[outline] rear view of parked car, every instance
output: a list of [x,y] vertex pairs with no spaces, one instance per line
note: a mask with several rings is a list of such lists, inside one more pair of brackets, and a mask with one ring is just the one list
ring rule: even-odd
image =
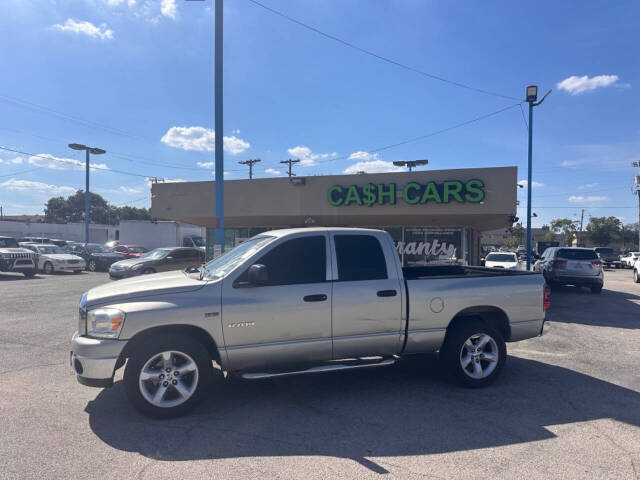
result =
[[175,270],[183,270],[189,267],[198,267],[204,263],[205,259],[205,253],[198,248],[182,248],[161,248],[155,249],[141,257],[124,260],[114,263],[109,270],[109,274],[112,279],[120,279],[143,274],[150,274],[158,272],[163,272]]
[[593,249],[596,253],[605,267],[622,268],[622,263],[618,254],[613,248],[605,247],[597,247]]
[[594,249],[565,247],[553,247],[546,249],[543,255],[534,265],[534,270],[542,273],[548,285],[552,288],[559,285],[571,285],[589,287],[592,293],[600,293],[603,287],[604,275],[601,261]]
[[118,254],[124,259],[137,258],[141,257],[147,253],[148,249],[142,246],[136,245],[120,244],[111,249],[113,252]]
[[35,243],[24,246],[37,254],[37,269],[47,274],[51,274],[55,272],[65,271],[79,273],[84,269],[86,265],[85,261],[82,257],[68,253],[64,249],[52,244],[36,244]]

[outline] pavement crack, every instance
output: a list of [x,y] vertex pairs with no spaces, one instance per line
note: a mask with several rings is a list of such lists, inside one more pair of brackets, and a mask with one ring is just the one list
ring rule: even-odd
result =
[[12,373],[14,373],[31,369],[36,368],[51,366],[63,365],[67,362],[57,362],[53,363],[39,364],[35,365],[27,366],[12,370]]

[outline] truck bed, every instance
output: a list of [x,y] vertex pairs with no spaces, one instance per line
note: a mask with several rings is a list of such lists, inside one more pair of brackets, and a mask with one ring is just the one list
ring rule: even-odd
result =
[[510,276],[519,275],[535,275],[538,273],[519,270],[507,270],[500,268],[491,268],[476,266],[450,265],[428,265],[430,266],[407,267],[402,268],[405,280],[411,280],[435,278],[453,278],[476,277]]

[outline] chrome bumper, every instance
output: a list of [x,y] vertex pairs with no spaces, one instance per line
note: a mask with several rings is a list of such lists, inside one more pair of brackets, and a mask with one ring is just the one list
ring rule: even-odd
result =
[[72,348],[70,356],[70,365],[78,380],[81,384],[104,388],[112,385],[115,368],[123,348],[126,342],[117,340],[97,339],[81,336],[76,331],[72,338]]

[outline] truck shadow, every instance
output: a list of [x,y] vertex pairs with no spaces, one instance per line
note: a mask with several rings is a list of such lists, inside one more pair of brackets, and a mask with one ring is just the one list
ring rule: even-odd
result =
[[587,289],[570,286],[561,286],[554,289],[551,295],[550,319],[554,322],[575,323],[597,326],[608,326],[620,328],[636,329],[640,328],[640,295],[619,291],[607,290],[605,282],[605,289],[598,295],[591,294]]
[[86,408],[91,429],[102,440],[115,449],[139,453],[152,459],[177,461],[264,456],[319,455],[352,459],[376,473],[388,473],[371,458],[442,453],[516,444],[548,439],[556,437],[546,426],[609,418],[640,427],[640,393],[563,368],[510,356],[502,376],[493,386],[480,390],[464,389],[449,381],[434,358],[414,357],[392,367],[322,375],[292,377],[260,381],[220,380],[211,396],[189,416],[165,421],[152,420],[139,415],[127,404],[121,382],[99,394]]

